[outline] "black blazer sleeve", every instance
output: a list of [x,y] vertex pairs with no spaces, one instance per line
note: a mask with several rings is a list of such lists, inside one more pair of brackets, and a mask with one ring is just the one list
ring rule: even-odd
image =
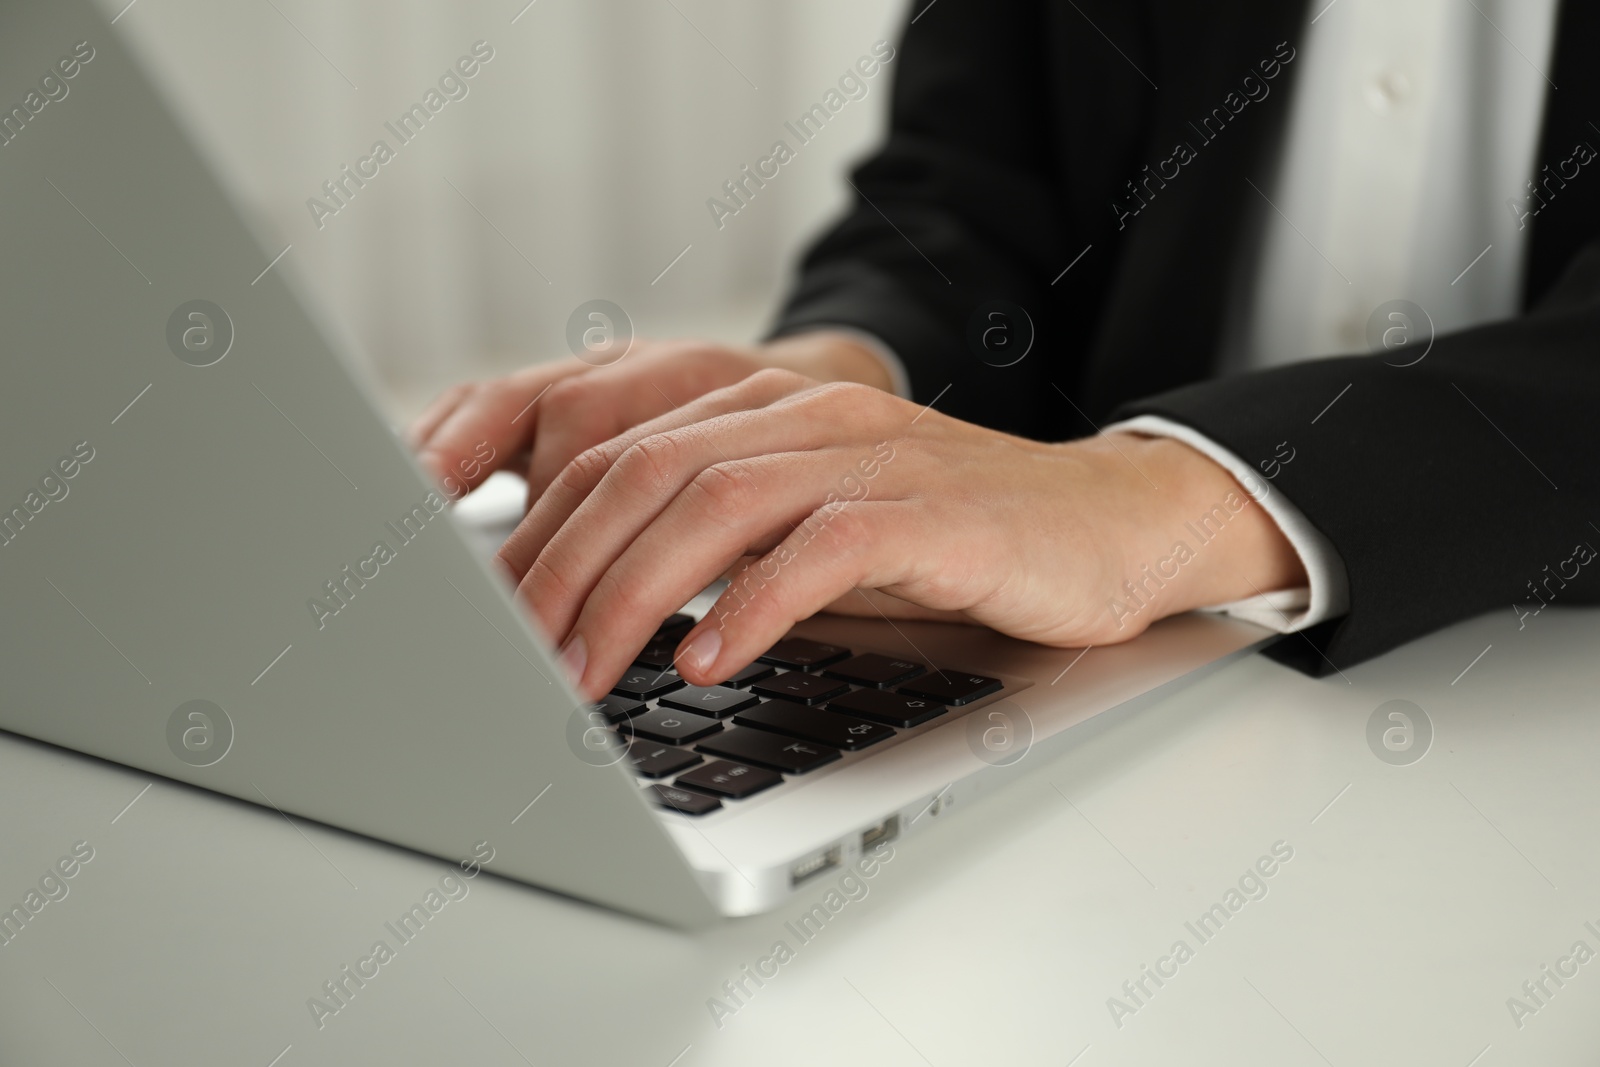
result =
[[1159,414],[1193,427],[1253,465],[1273,457],[1286,441],[1296,457],[1271,482],[1328,538],[1344,562],[1349,578],[1349,613],[1274,647],[1274,656],[1318,675],[1367,658],[1452,622],[1487,611],[1504,612],[1508,639],[1538,626],[1532,612],[1546,605],[1600,603],[1600,346],[1600,242],[1585,248],[1542,302],[1522,317],[1439,337],[1420,363],[1394,366],[1377,356],[1332,358],[1199,383],[1126,405],[1117,414]]

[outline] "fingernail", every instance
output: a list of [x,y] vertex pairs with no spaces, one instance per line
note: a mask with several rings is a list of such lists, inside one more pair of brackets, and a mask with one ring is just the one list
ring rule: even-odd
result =
[[681,657],[693,669],[703,673],[710,671],[716,660],[722,645],[722,635],[717,627],[708,627],[693,636],[685,647]]
[[561,660],[575,687],[582,682],[587,660],[587,649],[584,637],[580,634],[574,634],[561,651]]

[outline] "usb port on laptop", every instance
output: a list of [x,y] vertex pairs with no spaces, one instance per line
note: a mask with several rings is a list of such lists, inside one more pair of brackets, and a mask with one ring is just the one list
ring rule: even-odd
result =
[[790,876],[791,888],[796,887],[819,874],[838,866],[841,858],[841,848],[837,844],[829,848],[795,864],[791,869]]

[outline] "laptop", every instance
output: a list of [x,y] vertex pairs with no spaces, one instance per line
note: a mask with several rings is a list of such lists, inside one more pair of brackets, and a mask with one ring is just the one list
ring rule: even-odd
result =
[[696,690],[671,670],[671,649],[706,599],[667,619],[610,698],[580,702],[542,637],[488,565],[496,528],[519,514],[502,480],[456,507],[423,474],[293,282],[282,244],[257,242],[169,106],[89,0],[7,5],[0,15],[0,311],[8,352],[0,373],[0,728],[453,862],[492,855],[493,873],[623,912],[687,928],[774,908],[832,872],[923,838],[945,816],[1101,725],[1273,636],[1248,622],[1201,614],[1168,619],[1125,646],[1051,650],[970,626],[814,616],[725,686]]

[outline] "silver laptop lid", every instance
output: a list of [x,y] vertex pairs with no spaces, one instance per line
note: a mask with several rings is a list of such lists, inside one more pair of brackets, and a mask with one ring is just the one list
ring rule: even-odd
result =
[[576,697],[497,582],[471,554],[444,506],[287,286],[285,265],[258,244],[105,19],[85,0],[45,4],[5,4],[0,20],[0,310],[6,349],[0,383],[0,727],[456,861],[490,841],[496,872],[646,916],[692,925],[714,916],[709,900],[622,768],[590,766],[573,754]]

